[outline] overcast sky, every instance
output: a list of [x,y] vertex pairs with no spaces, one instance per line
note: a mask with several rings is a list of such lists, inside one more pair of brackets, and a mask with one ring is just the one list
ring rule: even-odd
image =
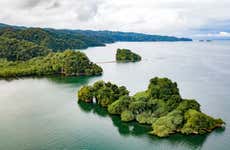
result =
[[82,29],[126,31],[140,32],[154,34],[181,35],[186,35],[201,36],[205,35],[210,36],[230,36],[230,0],[0,0],[0,22],[9,24],[18,25],[42,27],[67,28],[76,29]]

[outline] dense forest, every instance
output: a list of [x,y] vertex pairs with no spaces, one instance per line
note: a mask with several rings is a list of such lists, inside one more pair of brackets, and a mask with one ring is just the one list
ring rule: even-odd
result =
[[103,31],[81,30],[76,30],[58,29],[60,30],[49,28],[30,28],[17,26],[13,26],[4,24],[0,24],[0,35],[9,38],[15,38],[19,40],[23,40],[30,41],[53,50],[54,51],[62,51],[66,49],[82,49],[93,46],[103,46],[107,43],[112,43],[118,41],[174,41],[192,41],[191,39],[185,38],[179,38],[171,36],[150,35],[146,34],[137,33],[129,32],[123,32]]
[[116,61],[121,62],[136,62],[141,60],[141,56],[140,56],[137,54],[132,52],[131,50],[127,49],[117,49],[116,56]]
[[156,77],[151,79],[147,91],[139,92],[132,96],[129,95],[129,91],[123,86],[120,87],[116,85],[109,82],[98,81],[91,86],[83,86],[78,92],[78,101],[81,102],[93,103],[94,99],[99,106],[106,107],[109,113],[115,115],[120,115],[122,121],[128,122],[134,120],[142,124],[148,124],[152,126],[152,131],[149,133],[156,135],[160,137],[164,137],[168,136],[173,133],[192,134],[202,134],[210,132],[214,129],[222,126],[225,123],[220,119],[215,119],[201,112],[200,108],[200,104],[195,100],[191,99],[183,99],[180,95],[179,90],[176,83],[167,78],[160,78]]
[[50,53],[46,56],[36,57],[26,61],[8,61],[5,59],[0,59],[0,78],[13,78],[17,77],[36,76],[54,75],[75,76],[82,76],[101,75],[103,70],[102,69],[102,68],[95,64],[91,62],[90,61],[87,56],[83,53],[78,51],[67,50],[63,52],[51,53]]
[[92,46],[104,46],[104,43],[92,37],[87,37],[83,35],[77,34],[69,34],[60,32],[53,30],[52,30],[37,28],[16,29],[12,28],[2,28],[0,31],[0,36],[6,38],[13,39],[11,38],[16,39],[22,41],[22,40],[32,42],[35,44],[48,48],[55,52],[60,51],[62,51],[66,49],[83,49]]
[[0,58],[5,58],[10,61],[14,61],[18,60],[23,61],[28,60],[35,57],[42,56],[46,56],[49,52],[50,54],[51,50],[43,46],[40,46],[34,43],[23,40],[18,40],[14,38],[9,38],[1,36],[0,37]]
[[154,35],[140,33],[130,32],[126,32],[108,31],[101,31],[83,30],[74,30],[71,32],[75,33],[79,33],[80,34],[93,36],[104,37],[109,37],[111,40],[116,41],[136,42],[156,41],[168,41],[172,42],[177,41],[192,41],[192,39],[186,38],[180,38],[172,36],[168,36]]

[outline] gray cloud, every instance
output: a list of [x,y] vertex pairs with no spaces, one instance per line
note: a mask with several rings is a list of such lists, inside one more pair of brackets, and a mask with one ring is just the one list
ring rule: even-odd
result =
[[60,3],[57,1],[55,1],[51,7],[52,8],[56,8],[60,7]]
[[56,9],[60,7],[61,5],[62,4],[58,1],[54,1],[51,5],[52,6],[50,6],[46,9]]
[[98,3],[93,3],[90,5],[86,4],[88,3],[83,3],[76,11],[77,16],[80,21],[87,21],[92,18],[97,14],[99,5]]
[[41,3],[47,1],[45,0],[23,0],[25,1],[22,0],[21,5],[22,8],[34,8],[35,7]]
[[230,14],[228,13],[230,5],[230,0],[194,0],[190,1],[180,0],[163,0],[159,1],[155,0],[82,0],[0,0],[0,22],[19,25],[47,27],[64,28],[84,29],[105,30],[116,30],[127,31],[142,32],[156,34],[186,35],[198,32],[204,32],[205,29],[210,30],[214,30],[218,27],[218,32],[226,32],[230,30],[229,27]]

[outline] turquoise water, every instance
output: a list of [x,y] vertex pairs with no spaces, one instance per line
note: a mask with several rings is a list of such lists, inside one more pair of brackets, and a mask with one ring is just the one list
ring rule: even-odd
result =
[[[81,149],[88,150],[117,150],[128,149],[137,150],[141,149],[146,150],[157,150],[162,149],[179,150],[191,149],[220,150],[228,150],[230,146],[230,109],[230,42],[177,42],[173,43],[161,42],[126,43],[125,42],[110,44],[105,47],[90,48],[84,51],[92,61],[96,62],[104,68],[104,76],[94,77],[62,78],[63,77],[43,78],[30,78],[8,81],[0,80],[0,150],[77,150]],[[178,83],[181,94],[185,98],[193,98],[198,100],[202,107],[202,111],[215,117],[221,117],[227,123],[225,129],[218,129],[210,134],[199,136],[184,136],[179,134],[166,138],[160,138],[146,134],[151,129],[147,126],[134,123],[122,123],[118,117],[108,115],[106,111],[100,108],[96,105],[92,105],[77,103],[76,92],[82,85],[91,84],[97,80],[101,80],[111,81],[120,85],[124,85],[130,90],[131,94],[146,89],[150,78],[155,76],[166,77],[170,78]],[[138,53],[142,56],[143,61],[136,63],[118,64],[113,62],[115,54],[117,48],[129,48]]]

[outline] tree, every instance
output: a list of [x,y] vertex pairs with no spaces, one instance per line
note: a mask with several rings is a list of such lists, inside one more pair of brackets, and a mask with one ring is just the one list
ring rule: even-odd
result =
[[121,96],[118,100],[114,102],[110,105],[108,107],[108,112],[111,114],[120,114],[124,111],[128,109],[129,105],[132,101],[132,98],[130,96],[126,95],[125,96]]
[[93,87],[95,91],[95,97],[98,103],[99,104],[104,107],[106,107],[111,104],[115,101],[119,99],[121,96],[128,95],[129,93],[129,92],[124,86],[118,87],[117,85],[113,84],[110,82],[105,83],[104,81],[96,81],[98,82],[94,83]]
[[93,101],[94,93],[92,92],[94,92],[92,87],[90,86],[83,86],[78,92],[78,99],[79,101],[83,101],[88,103],[92,103]]
[[161,78],[155,77],[150,80],[150,84],[149,84],[147,92],[149,96],[150,97],[158,99],[169,100],[171,97],[176,95],[180,97],[179,90],[177,87],[177,83],[176,82],[172,82],[170,79],[166,78]]
[[123,111],[121,114],[121,120],[127,122],[134,120],[135,118],[134,114],[130,111],[126,110],[127,111]]

